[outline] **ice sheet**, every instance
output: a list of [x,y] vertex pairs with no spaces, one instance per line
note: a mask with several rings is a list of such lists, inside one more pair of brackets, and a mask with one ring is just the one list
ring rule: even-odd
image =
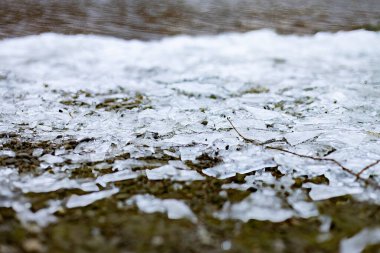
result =
[[174,199],[166,199],[162,200],[155,197],[151,195],[146,194],[144,195],[137,195],[126,201],[128,205],[135,205],[143,212],[149,213],[153,213],[157,212],[166,213],[170,219],[178,219],[185,218],[189,219],[194,222],[198,219],[196,217],[191,210],[186,204],[181,201]]
[[370,229],[365,229],[363,230],[357,234],[350,238],[344,239],[340,244],[340,253],[358,253],[362,252],[365,248],[366,246],[376,244],[380,242],[380,228],[372,228]]
[[[246,173],[245,183],[228,185],[243,191],[253,187],[262,189],[264,184],[272,185],[275,193],[282,195],[281,187],[288,189],[292,198],[269,197],[273,206],[255,206],[261,193],[256,193],[240,203],[231,204],[226,200],[225,207],[217,216],[223,218],[249,219],[284,220],[293,216],[310,217],[316,214],[313,204],[309,202],[307,195],[294,192],[289,186],[298,178],[323,176],[329,181],[322,185],[304,185],[301,191],[311,188],[310,197],[315,201],[347,194],[360,194],[362,199],[380,203],[378,192],[331,162],[313,160],[255,146],[242,140],[227,121],[228,116],[239,131],[247,137],[261,141],[273,141],[272,145],[276,145],[305,155],[333,158],[356,173],[380,158],[380,33],[364,31],[321,33],[311,36],[279,35],[268,29],[241,34],[236,33],[202,37],[179,36],[151,42],[131,41],[92,35],[76,35],[44,34],[0,41],[0,145],[13,138],[32,143],[47,142],[54,146],[61,141],[73,140],[79,142],[72,148],[66,146],[49,150],[36,147],[30,157],[10,148],[0,150],[0,159],[7,159],[9,165],[0,168],[0,206],[13,206],[20,218],[33,219],[24,209],[15,208],[19,204],[28,207],[29,201],[25,194],[32,192],[42,194],[64,189],[78,189],[92,193],[86,197],[107,198],[97,186],[112,187],[114,183],[146,175],[149,180],[189,181],[214,177],[222,179]],[[72,177],[73,171],[92,164],[106,164],[111,170],[94,167],[95,174],[85,179]],[[380,184],[379,164],[361,174],[365,178]],[[22,166],[15,162],[35,158],[36,170],[17,172]],[[184,162],[190,162],[200,170],[178,168],[178,159]],[[265,170],[282,172],[281,179],[264,174]],[[157,210],[162,210],[162,201],[157,199]],[[12,133],[17,133],[17,137],[7,138]],[[45,213],[52,217],[54,211]]]

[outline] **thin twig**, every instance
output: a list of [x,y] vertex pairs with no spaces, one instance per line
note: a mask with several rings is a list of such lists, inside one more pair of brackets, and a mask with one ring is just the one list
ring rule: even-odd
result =
[[269,149],[276,150],[298,156],[302,158],[306,158],[319,161],[326,161],[334,163],[345,171],[352,175],[356,176],[356,173],[344,166],[339,162],[334,159],[329,158],[325,158],[317,157],[301,154],[287,150],[282,148],[269,146],[264,147],[267,149]]
[[227,116],[227,119],[231,125],[232,127],[241,138],[246,141],[249,142],[253,143],[253,144],[258,146],[262,146],[263,144],[255,140],[251,139],[248,138],[242,135],[236,128],[230,119]]
[[301,154],[278,147],[269,146],[265,146],[268,142],[260,142],[246,137],[237,130],[237,129],[229,118],[227,118],[232,127],[241,138],[246,141],[252,143],[257,146],[262,146],[266,149],[276,150],[279,151],[297,156],[302,158],[306,158],[318,161],[325,161],[330,162],[335,164],[339,167],[344,171],[354,176],[359,180],[360,180],[377,188],[380,188],[380,186],[374,181],[370,180],[360,177],[361,174],[370,168],[380,163],[380,159],[370,164],[365,167],[358,173],[356,173],[352,170],[346,167],[336,160],[331,158],[317,157]]
[[[232,122],[228,116],[227,119],[231,125],[232,127],[239,136],[244,140],[248,142],[252,143],[257,146],[263,146],[272,143],[280,141],[278,140],[273,139],[263,142],[262,142],[252,139],[246,137],[239,132]],[[287,141],[285,140],[280,140],[283,141],[287,143]]]
[[380,163],[380,160],[378,160],[370,164],[365,167],[359,172],[355,175],[359,178],[362,173],[363,173],[367,170],[376,165]]

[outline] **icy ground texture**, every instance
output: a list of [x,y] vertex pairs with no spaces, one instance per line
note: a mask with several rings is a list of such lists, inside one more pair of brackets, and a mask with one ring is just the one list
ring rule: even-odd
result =
[[[262,142],[272,140],[271,145],[302,154],[335,159],[355,173],[380,158],[380,33],[362,31],[342,32],[334,34],[322,33],[312,36],[281,36],[269,31],[264,30],[241,34],[230,34],[208,37],[176,37],[152,42],[130,41],[98,36],[69,36],[49,34],[0,41],[0,128],[2,145],[10,141],[9,133],[14,133],[19,139],[33,143],[44,141],[58,143],[67,140],[75,140],[79,143],[70,149],[63,146],[49,152],[40,147],[32,150],[38,166],[33,172],[18,169],[17,162],[3,163],[0,172],[0,206],[14,208],[22,222],[34,221],[42,226],[56,220],[54,213],[63,208],[79,208],[118,194],[117,182],[145,177],[151,180],[172,180],[174,189],[184,183],[215,178],[224,182],[223,189],[235,189],[253,192],[240,202],[226,201],[221,209],[212,214],[220,219],[267,220],[278,222],[294,217],[310,217],[319,215],[314,202],[351,193],[358,200],[380,203],[380,195],[376,187],[367,185],[332,162],[304,158],[244,142],[227,120],[227,116],[244,136]],[[163,212],[174,218],[187,217],[196,222],[196,216],[183,200],[170,199],[164,200],[148,194],[139,194],[124,201],[121,205],[134,205],[144,212]],[[83,195],[72,194],[62,199],[50,199],[44,208],[32,212],[28,194],[54,192],[63,189],[79,189]],[[360,177],[380,183],[380,163],[363,172]],[[72,177],[71,173],[85,164],[93,164],[94,177]],[[8,146],[0,151],[1,159],[19,159],[20,155]],[[300,187],[294,187],[296,180],[308,178]],[[247,174],[238,182],[224,180]],[[318,183],[314,178],[322,178],[324,182]]]

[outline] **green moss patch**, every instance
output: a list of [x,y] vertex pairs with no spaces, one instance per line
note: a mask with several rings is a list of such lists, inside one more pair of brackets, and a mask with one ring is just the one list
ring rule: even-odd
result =
[[261,86],[254,86],[256,87],[252,87],[243,91],[241,94],[253,94],[268,93],[270,91],[267,87]]
[[60,94],[65,98],[61,100],[60,103],[67,106],[85,107],[88,108],[94,107],[98,110],[113,111],[119,111],[137,109],[146,109],[151,108],[148,98],[143,95],[139,93],[134,93],[128,92],[122,88],[114,90],[110,90],[104,93],[92,93],[89,91],[80,90],[74,93],[71,93],[63,91],[54,91]]
[[[11,135],[14,137],[6,138],[4,143],[0,144],[0,149],[9,150],[13,151],[15,153],[15,157],[0,157],[0,166],[12,166],[18,169],[20,173],[35,172],[39,166],[40,162],[38,157],[33,156],[33,151],[37,149],[42,149],[44,154],[53,154],[55,150],[62,148],[68,150],[72,150],[82,141],[70,140],[60,138],[53,141],[39,141],[35,142],[19,137],[16,135]],[[3,133],[4,136],[8,136],[7,134]]]
[[[49,252],[65,252],[69,251],[84,252],[221,252],[223,243],[227,241],[232,245],[228,252],[338,252],[341,239],[350,237],[367,227],[372,227],[380,223],[379,207],[371,204],[358,202],[349,197],[342,197],[318,202],[318,208],[322,214],[331,217],[332,221],[329,232],[325,233],[320,232],[321,221],[317,218],[303,219],[295,218],[279,223],[252,220],[246,223],[234,220],[219,220],[205,214],[214,209],[212,206],[217,205],[216,193],[212,193],[212,182],[207,182],[202,185],[185,187],[180,191],[184,196],[196,188],[200,192],[187,196],[191,204],[191,198],[197,198],[204,206],[200,208],[190,204],[192,209],[196,212],[200,222],[196,224],[184,219],[178,220],[169,220],[164,213],[145,214],[129,206],[121,207],[117,203],[123,200],[122,192],[111,198],[96,202],[89,206],[66,210],[57,214],[59,221],[39,231],[21,226],[15,217],[12,209],[0,208],[0,245],[11,248],[17,252],[25,252],[25,246],[31,239],[37,241]],[[375,252],[380,248],[377,244],[367,247],[366,252]],[[163,193],[163,197],[173,197],[173,193],[169,192]],[[157,187],[164,191],[164,187]]]

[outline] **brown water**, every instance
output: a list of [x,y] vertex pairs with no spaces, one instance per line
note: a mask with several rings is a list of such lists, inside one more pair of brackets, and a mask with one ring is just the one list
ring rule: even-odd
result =
[[230,0],[187,0],[177,1],[171,0],[165,1],[143,0],[100,0],[96,1],[80,0],[0,0],[0,38],[21,36],[46,32],[53,32],[69,34],[86,33],[109,35],[129,39],[155,39],[166,35],[183,34],[212,34],[231,31],[246,31],[264,28],[272,28],[281,33],[289,33],[308,34],[320,31],[328,31],[349,30],[364,26],[380,24],[380,0]]

